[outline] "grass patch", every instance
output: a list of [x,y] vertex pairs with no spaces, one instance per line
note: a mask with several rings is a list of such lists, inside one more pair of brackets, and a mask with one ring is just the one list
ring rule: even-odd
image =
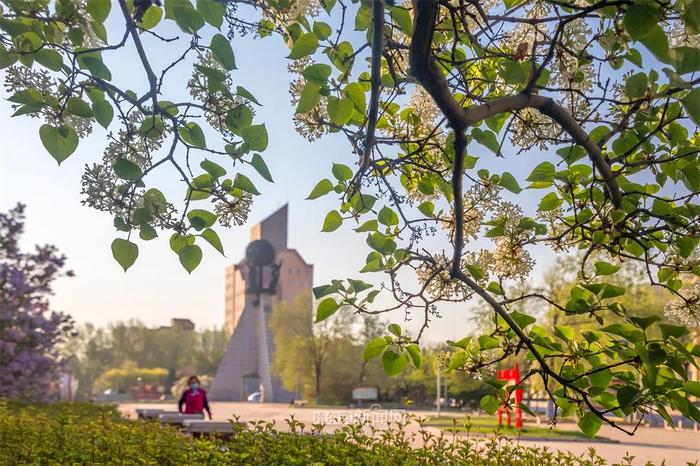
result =
[[[583,439],[591,440],[586,435],[579,431],[572,431],[540,425],[540,426],[525,422],[522,429],[509,428],[505,424],[499,428],[496,417],[477,416],[471,417],[450,417],[428,418],[423,425],[435,427],[451,432],[466,433],[482,436],[491,436],[496,434],[508,437],[535,438],[568,439],[572,440]],[[514,425],[514,419],[512,421]]]

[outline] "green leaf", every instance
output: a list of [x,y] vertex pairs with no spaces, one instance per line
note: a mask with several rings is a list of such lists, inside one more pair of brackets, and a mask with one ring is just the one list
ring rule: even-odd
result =
[[291,51],[287,58],[292,59],[300,59],[313,54],[319,46],[318,40],[315,34],[311,33],[305,33],[295,41]]
[[366,3],[360,7],[357,11],[355,19],[355,31],[366,31],[369,27],[371,23],[372,19],[372,10],[368,7]]
[[382,224],[388,226],[393,226],[399,224],[399,218],[395,211],[389,207],[385,206],[380,211],[378,215],[378,221]]
[[495,282],[490,282],[487,286],[487,290],[495,294],[502,295],[504,294],[503,290],[500,285],[500,284],[494,281]]
[[578,425],[581,430],[585,434],[590,437],[594,437],[601,427],[602,421],[597,415],[591,412],[587,412],[578,420]]
[[593,386],[603,388],[607,388],[612,380],[612,374],[609,369],[605,369],[600,371],[592,373],[588,377],[590,381]]
[[139,236],[142,240],[147,241],[152,240],[158,236],[156,231],[152,226],[147,224],[144,224],[140,226],[140,229]]
[[391,8],[391,17],[396,24],[398,25],[402,32],[408,36],[411,36],[413,31],[413,24],[412,19],[408,11],[404,8],[399,7]]
[[332,70],[330,66],[326,64],[314,64],[309,66],[303,70],[302,74],[306,80],[315,82],[322,85],[326,83],[330,75]]
[[700,238],[686,237],[682,237],[677,240],[676,245],[678,249],[679,254],[684,258],[688,258],[693,252],[696,247],[700,242]]
[[62,57],[60,53],[52,49],[44,47],[33,54],[33,57],[37,62],[45,67],[54,71],[60,71],[63,63]]
[[218,251],[223,255],[225,255],[223,247],[219,237],[215,231],[210,228],[206,228],[201,234],[202,238],[204,239]]
[[410,344],[406,346],[406,350],[415,368],[420,369],[422,365],[422,357],[420,349],[418,345],[414,344]]
[[659,328],[663,337],[665,340],[672,336],[677,338],[689,334],[688,328],[684,326],[673,325],[669,324],[659,324]]
[[119,157],[113,167],[116,174],[119,178],[132,181],[137,179],[141,176],[142,172],[139,166],[132,162],[126,159]]
[[41,126],[39,133],[42,143],[51,156],[57,161],[59,165],[75,151],[79,142],[78,136],[74,129],[66,125],[62,125],[57,127],[47,124]]
[[94,20],[101,24],[105,22],[110,12],[111,8],[111,0],[88,0],[86,5],[86,9],[90,14]]
[[138,23],[140,28],[147,30],[151,29],[158,25],[162,19],[163,14],[163,10],[155,4],[148,7]]
[[313,33],[317,36],[319,40],[324,40],[328,38],[332,33],[332,29],[327,23],[319,21],[315,21],[313,27]]
[[679,75],[695,72],[700,70],[700,49],[692,47],[675,47],[669,51],[672,62],[676,70]]
[[549,162],[543,162],[536,166],[527,179],[528,181],[540,183],[549,183],[553,180],[555,173],[555,168],[553,164]]
[[660,61],[664,63],[668,63],[671,61],[669,55],[669,47],[667,35],[661,26],[657,25],[651,29],[649,33],[644,36],[641,41],[650,52]]
[[196,122],[190,122],[185,125],[187,126],[180,127],[179,132],[180,137],[188,144],[192,146],[202,148],[206,147],[206,142],[204,134],[202,130]]
[[509,172],[504,172],[501,176],[500,180],[499,185],[512,192],[518,195],[522,190],[517,181]]
[[365,194],[355,193],[350,200],[350,204],[353,210],[358,213],[366,213],[370,211],[373,207],[376,202],[376,197],[369,195]]
[[235,57],[229,41],[226,37],[221,34],[217,34],[212,37],[210,47],[211,51],[219,62],[225,69],[230,71],[236,69]]
[[684,97],[681,102],[688,115],[695,123],[695,124],[700,125],[700,88],[695,88]]
[[359,293],[373,287],[374,286],[370,284],[361,280],[352,279],[348,279],[348,282],[352,285],[352,289],[355,293]]
[[380,336],[372,339],[368,341],[364,348],[363,359],[367,361],[378,356],[384,352],[388,346],[388,342],[385,338]]
[[220,29],[223,23],[225,12],[226,14],[226,2],[219,0],[197,0],[197,10],[207,22],[218,29]]
[[219,178],[226,175],[226,170],[218,164],[207,159],[206,159],[200,163],[200,167],[208,173],[214,178]]
[[559,325],[555,325],[555,330],[554,334],[558,337],[564,341],[568,342],[573,340],[575,335],[574,329],[568,326]]
[[486,395],[480,399],[480,406],[484,411],[490,415],[492,415],[496,413],[500,405],[498,401],[494,396],[490,395]]
[[644,333],[639,330],[630,324],[624,323],[615,323],[601,328],[602,331],[608,333],[621,336],[631,342],[639,342],[644,341]]
[[618,388],[616,395],[619,407],[623,410],[625,410],[630,407],[636,398],[639,393],[638,389],[629,385],[625,385]]
[[217,215],[213,213],[206,210],[200,209],[195,209],[187,212],[187,217],[192,225],[195,229],[200,230],[210,227],[214,224],[217,218]]
[[273,183],[273,179],[269,170],[264,160],[260,154],[256,153],[255,152],[250,163],[261,176],[266,180]]
[[478,338],[479,344],[481,350],[493,349],[499,347],[499,342],[498,338],[488,335],[483,335]]
[[400,325],[393,323],[388,326],[388,328],[389,332],[398,337],[400,337],[402,333],[402,331]]
[[112,242],[111,247],[113,257],[122,267],[125,272],[129,268],[133,265],[137,258],[139,253],[138,246],[135,244],[125,239],[117,238]]
[[179,260],[181,264],[185,269],[189,274],[198,266],[201,261],[202,257],[202,252],[200,247],[196,245],[186,245],[179,250],[178,253]]
[[106,129],[108,128],[112,120],[114,115],[114,111],[112,105],[108,101],[104,100],[96,102],[92,105],[92,109],[97,122]]
[[332,122],[339,126],[343,126],[351,120],[354,109],[353,101],[348,98],[339,98],[330,96],[328,100],[327,110]]
[[178,26],[186,33],[194,34],[205,25],[205,21],[204,16],[198,11],[194,9],[188,0],[178,0],[177,2],[173,2],[172,9],[173,18]]
[[346,181],[351,179],[353,175],[352,169],[351,169],[346,165],[337,163],[333,163],[332,172],[336,179],[340,181]]
[[378,223],[376,219],[373,219],[368,221],[364,223],[359,227],[354,230],[359,233],[360,232],[377,231],[378,227]]
[[225,123],[227,128],[236,135],[240,135],[243,128],[250,126],[253,120],[253,112],[247,105],[241,104],[227,112]]
[[689,395],[696,397],[700,397],[700,382],[691,380],[685,383],[682,388],[684,392],[685,392]]
[[506,60],[501,63],[502,68],[502,72],[500,73],[506,84],[516,85],[517,84],[524,84],[527,82],[529,74],[529,62],[522,62],[510,60]]
[[320,86],[314,82],[307,82],[300,94],[298,103],[296,108],[295,113],[306,113],[314,109],[320,101]]
[[332,191],[334,187],[330,180],[326,179],[322,179],[324,180],[319,181],[306,199],[311,200],[316,199],[325,195]]
[[366,96],[365,91],[361,84],[353,82],[348,84],[344,89],[344,93],[347,97],[351,99],[356,109],[359,113],[364,115],[366,108]]
[[241,131],[241,136],[246,143],[247,143],[251,150],[258,151],[264,151],[268,145],[268,134],[264,123],[259,125],[253,125],[245,127]]
[[255,195],[259,195],[260,193],[255,186],[248,177],[240,173],[239,173],[234,177],[233,187],[241,189],[251,194]]
[[241,86],[237,86],[237,92],[236,90],[237,95],[238,95],[258,105],[261,105],[257,100],[248,90]]
[[632,99],[640,98],[645,96],[648,84],[648,78],[646,73],[641,72],[633,75],[629,77],[625,83],[625,91],[626,95]]
[[382,358],[382,362],[385,372],[390,376],[395,376],[403,372],[407,368],[408,364],[408,359],[407,355],[403,353],[399,354],[392,350],[386,350],[383,354]]
[[342,216],[335,210],[331,210],[326,216],[323,225],[322,232],[331,232],[336,230],[342,225],[343,221]]
[[544,212],[553,210],[559,207],[563,203],[563,199],[560,199],[555,192],[549,193],[541,199],[538,209],[540,212]]
[[165,130],[162,119],[160,117],[150,116],[144,119],[139,129],[139,134],[145,138],[158,139],[162,135]]
[[433,217],[434,213],[434,207],[435,209],[433,202],[429,201],[426,201],[422,203],[417,207],[420,212],[427,217]]
[[635,3],[629,4],[623,20],[625,28],[633,40],[640,40],[648,35],[652,29],[656,26],[660,18],[660,13],[658,8],[652,7],[651,3]]
[[316,318],[315,322],[319,322],[325,320],[336,312],[337,312],[340,307],[338,303],[332,298],[326,298],[320,302],[317,309]]
[[85,66],[90,72],[94,76],[109,82],[112,78],[112,76],[110,71],[99,57],[91,56],[85,56],[82,60]]
[[516,310],[510,313],[510,315],[517,325],[522,329],[536,322],[535,318],[526,314],[520,312]]
[[621,267],[607,263],[607,262],[600,261],[595,263],[596,274],[600,276],[611,275],[616,273]]

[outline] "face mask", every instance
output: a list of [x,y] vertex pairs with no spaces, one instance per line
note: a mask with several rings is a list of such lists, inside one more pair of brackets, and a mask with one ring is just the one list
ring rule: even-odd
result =
[[197,391],[199,387],[199,384],[195,382],[190,385],[190,386],[193,391]]

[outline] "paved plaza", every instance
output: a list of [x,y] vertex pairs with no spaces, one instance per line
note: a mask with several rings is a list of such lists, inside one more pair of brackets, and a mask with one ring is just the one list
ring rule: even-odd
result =
[[[659,465],[665,460],[667,466],[683,465],[697,461],[700,465],[700,433],[689,430],[677,431],[659,428],[640,428],[635,436],[631,437],[607,426],[603,426],[598,434],[610,441],[602,442],[594,440],[586,441],[554,440],[524,440],[519,443],[526,446],[545,446],[552,450],[564,450],[585,455],[590,447],[594,447],[599,455],[606,459],[611,464],[618,462],[626,455],[635,456],[634,465],[645,465],[648,460]],[[286,426],[285,420],[293,414],[296,420],[307,423],[315,422],[321,419],[330,419],[337,414],[346,414],[352,410],[340,408],[336,409],[324,408],[303,408],[277,403],[260,404],[241,402],[211,402],[214,420],[225,420],[237,415],[241,421],[276,421],[277,429],[284,430]],[[176,409],[176,404],[170,405],[166,403],[126,403],[119,406],[120,412],[135,418],[135,408],[145,408]],[[433,415],[431,411],[410,411],[418,416],[425,417]],[[571,430],[576,429],[575,424],[561,424],[558,428]],[[408,429],[417,431],[419,426],[412,424]],[[391,411],[386,411],[386,416],[391,418]],[[438,430],[434,428],[429,428],[437,434]]]

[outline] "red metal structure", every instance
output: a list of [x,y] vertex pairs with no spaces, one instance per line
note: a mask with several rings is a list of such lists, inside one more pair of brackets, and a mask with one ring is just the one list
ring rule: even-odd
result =
[[[512,383],[517,386],[520,382],[520,373],[518,364],[516,363],[514,368],[512,369],[499,370],[497,374],[498,380],[505,380]],[[517,388],[510,394],[515,396],[515,405],[514,409],[515,415],[515,426],[518,430],[522,428],[522,411],[520,407],[522,400],[522,388]],[[507,418],[507,427],[511,426],[511,410],[505,403],[504,405],[499,406],[497,414],[499,428],[502,424],[502,415],[505,410]]]

